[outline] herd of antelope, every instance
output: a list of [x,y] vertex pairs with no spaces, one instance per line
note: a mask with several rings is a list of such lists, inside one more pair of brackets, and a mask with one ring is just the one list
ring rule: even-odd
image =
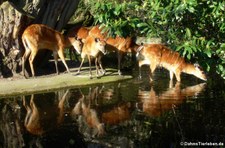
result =
[[62,35],[61,33],[41,24],[34,24],[27,27],[24,32],[22,36],[22,41],[25,48],[25,52],[22,58],[22,71],[25,78],[25,63],[28,57],[32,75],[34,78],[35,74],[33,65],[33,61],[39,50],[44,49],[48,49],[52,51],[54,56],[55,66],[57,74],[59,73],[58,68],[57,61],[58,63],[58,57],[61,59],[68,73],[71,73],[65,61],[64,52],[64,48],[74,47],[78,54],[81,54],[82,61],[78,70],[76,74],[79,74],[83,64],[85,58],[87,57],[89,62],[89,68],[90,78],[92,78],[91,62],[91,58],[95,58],[96,74],[98,78],[100,72],[104,76],[105,71],[102,65],[101,58],[109,52],[112,51],[117,51],[118,55],[118,74],[121,75],[121,58],[123,53],[131,52],[136,54],[138,61],[140,78],[141,76],[141,65],[150,65],[150,81],[154,80],[153,79],[153,74],[154,70],[158,67],[163,67],[170,71],[170,78],[172,81],[174,73],[178,82],[180,79],[181,72],[193,75],[205,81],[207,80],[206,76],[201,69],[199,65],[195,64],[186,63],[183,57],[180,56],[178,52],[173,51],[164,45],[160,44],[151,44],[137,45],[134,40],[130,37],[125,37],[127,38],[116,36],[115,38],[111,37],[108,37],[107,33],[103,33],[99,26],[89,27],[91,28],[84,27],[80,27],[75,29],[66,36]]

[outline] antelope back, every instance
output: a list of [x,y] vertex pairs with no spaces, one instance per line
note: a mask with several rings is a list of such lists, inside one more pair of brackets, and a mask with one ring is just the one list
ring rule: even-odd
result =
[[67,36],[70,37],[76,37],[80,39],[86,39],[87,35],[88,36],[90,29],[86,27],[80,26],[78,27],[73,28],[68,32]]
[[168,64],[168,66],[170,65],[175,68],[176,66],[176,68],[180,66],[185,62],[183,57],[180,56],[178,52],[173,51],[165,46],[163,46],[162,51],[161,64],[166,66],[166,68]]
[[91,30],[90,28],[89,35],[95,37],[93,38],[98,38],[102,40],[104,40],[107,36],[107,34],[102,32],[102,30],[98,27],[100,26],[94,26],[94,28],[93,26]]
[[22,39],[27,41],[28,46],[32,46],[38,49],[47,48],[45,49],[55,50],[56,47],[61,46],[65,44],[65,40],[63,35],[60,32],[56,31],[49,27],[41,24],[35,24],[28,26],[25,30],[22,36]]

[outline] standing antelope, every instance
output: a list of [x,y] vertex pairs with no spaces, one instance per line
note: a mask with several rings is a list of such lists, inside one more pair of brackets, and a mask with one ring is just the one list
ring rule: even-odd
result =
[[181,80],[180,76],[182,71],[183,72],[189,74],[191,74],[205,81],[207,80],[207,79],[204,73],[201,69],[199,65],[194,64],[186,63],[183,57],[180,56],[178,52],[173,51],[165,46],[160,44],[148,44],[150,45],[146,45],[140,46],[137,50],[137,55],[136,55],[139,60],[139,74],[141,78],[141,66],[145,64],[150,65],[150,81],[152,81],[153,80],[152,75],[155,69],[160,66],[166,68],[170,73],[170,77],[171,81],[173,78],[174,73],[178,82],[179,81]]
[[56,71],[58,75],[58,69],[58,64],[57,66],[58,59],[58,55],[62,61],[68,72],[70,72],[70,71],[65,61],[64,53],[63,52],[64,48],[72,46],[76,49],[79,54],[80,52],[82,47],[82,43],[81,42],[78,38],[74,37],[64,37],[61,33],[54,30],[49,27],[46,26],[41,24],[35,24],[28,26],[25,30],[22,36],[22,41],[25,48],[25,52],[22,58],[22,70],[25,77],[25,68],[24,66],[26,61],[29,55],[29,61],[31,69],[32,75],[34,78],[35,74],[33,65],[33,61],[37,53],[40,49],[48,49],[52,51],[54,56]]
[[121,62],[122,56],[124,53],[128,53],[128,52],[132,53],[136,52],[136,50],[138,47],[138,45],[133,41],[131,37],[127,37],[125,38],[117,36],[115,38],[109,37],[107,37],[107,33],[102,33],[101,28],[100,30],[99,26],[94,26],[89,32],[89,34],[95,37],[106,40],[106,46],[107,50],[117,51],[118,55],[118,74],[121,75]]
[[103,69],[101,61],[102,53],[105,54],[106,54],[105,45],[106,45],[105,41],[98,38],[94,38],[93,36],[89,35],[84,42],[84,44],[83,46],[81,55],[82,61],[78,70],[77,74],[79,74],[85,58],[87,55],[89,62],[89,69],[90,77],[92,80],[91,63],[91,57],[93,57],[95,58],[96,72],[97,77],[99,72],[98,65],[97,66],[98,62],[102,71],[103,71]]

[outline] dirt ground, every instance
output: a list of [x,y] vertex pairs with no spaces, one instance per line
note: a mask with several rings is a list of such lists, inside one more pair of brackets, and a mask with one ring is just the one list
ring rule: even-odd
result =
[[95,74],[94,67],[92,72],[93,76],[93,79],[90,79],[89,74],[88,67],[84,68],[83,69],[79,75],[76,75],[77,69],[73,68],[74,69],[70,69],[72,73],[65,73],[61,72],[59,75],[53,74],[47,74],[35,77],[35,78],[30,77],[29,79],[25,79],[22,75],[19,74],[11,78],[0,78],[0,97],[12,96],[16,95],[36,93],[42,92],[51,91],[64,88],[70,88],[83,86],[85,85],[98,84],[111,82],[120,81],[133,78],[131,77],[133,76],[127,75],[119,76],[116,69],[106,69],[106,72],[104,76],[100,76],[98,79]]

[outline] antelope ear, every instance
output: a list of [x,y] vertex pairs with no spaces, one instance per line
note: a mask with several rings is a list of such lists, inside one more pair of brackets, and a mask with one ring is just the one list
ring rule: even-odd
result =
[[198,63],[195,63],[194,66],[195,68],[199,68],[200,67]]
[[203,71],[202,67],[197,63],[194,64],[195,69],[202,71]]
[[95,38],[95,42],[99,42],[101,40],[99,38]]
[[145,47],[142,45],[138,47],[137,52],[139,52]]

